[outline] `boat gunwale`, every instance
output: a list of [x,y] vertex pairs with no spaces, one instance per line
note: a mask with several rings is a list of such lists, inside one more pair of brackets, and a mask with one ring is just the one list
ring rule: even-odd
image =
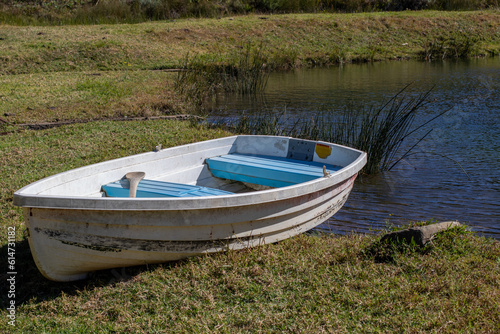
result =
[[[165,198],[123,198],[80,196],[44,195],[26,193],[37,184],[70,172],[74,173],[92,166],[125,160],[153,153],[147,152],[125,157],[99,162],[95,164],[80,167],[56,174],[42,179],[27,185],[14,193],[14,205],[22,207],[35,208],[81,210],[132,211],[155,211],[212,209],[250,205],[288,199],[309,193],[313,193],[341,182],[353,176],[359,172],[366,162],[367,157],[365,152],[341,145],[322,141],[314,142],[345,148],[351,151],[360,153],[358,157],[346,166],[335,172],[324,177],[301,183],[284,187],[243,193],[237,193],[225,195],[197,197]],[[194,145],[218,141],[222,143],[225,141],[232,142],[232,146],[238,137],[268,137],[288,139],[293,137],[267,136],[238,136],[238,135],[172,147],[164,149],[172,151]]]

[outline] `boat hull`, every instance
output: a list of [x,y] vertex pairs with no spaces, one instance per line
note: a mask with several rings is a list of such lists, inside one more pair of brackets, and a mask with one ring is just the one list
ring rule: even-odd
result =
[[[357,173],[364,163],[362,155],[358,167],[345,170],[338,175],[326,176],[320,180],[289,187],[202,199],[167,200],[163,199],[125,199],[119,200],[99,198],[96,202],[86,197],[56,200],[45,202],[32,199],[30,204],[29,195],[19,196],[17,201],[24,205],[24,215],[29,234],[29,242],[36,265],[44,276],[55,281],[71,281],[86,278],[89,273],[97,270],[166,262],[203,254],[252,247],[275,242],[292,237],[311,229],[322,223],[337,212],[344,204],[353,186]],[[100,204],[102,200],[112,200],[104,205]],[[129,203],[122,207],[122,201]]]

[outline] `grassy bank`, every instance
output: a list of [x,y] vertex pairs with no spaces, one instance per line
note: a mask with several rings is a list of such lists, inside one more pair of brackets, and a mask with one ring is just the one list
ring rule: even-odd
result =
[[[156,121],[97,122],[64,126],[41,131],[25,131],[0,137],[0,208],[1,241],[0,258],[4,267],[0,275],[0,289],[5,297],[10,288],[7,272],[7,229],[14,226],[17,231],[15,245],[16,274],[15,299],[2,297],[0,332],[19,333],[111,333],[200,332],[204,333],[291,332],[442,332],[446,333],[467,332],[492,333],[500,331],[500,243],[491,239],[480,238],[460,228],[438,235],[433,247],[420,248],[404,246],[394,248],[381,245],[377,235],[356,235],[339,237],[334,235],[302,235],[287,241],[250,250],[235,251],[166,264],[102,271],[81,282],[55,283],[43,278],[34,264],[26,238],[23,234],[24,226],[20,209],[12,206],[12,193],[22,186],[46,176],[69,169],[96,162],[150,150],[160,142],[164,147],[229,135],[222,131],[186,122],[164,120]],[[7,304],[11,300],[16,300],[15,327],[9,326]]]
[[91,26],[23,27],[3,25],[1,33],[2,43],[1,74],[16,74],[64,71],[129,70],[139,69],[146,70],[168,68],[178,68],[187,52],[211,55],[228,55],[231,50],[247,42],[262,43],[268,45],[270,62],[285,63],[281,58],[288,58],[288,66],[314,65],[338,61],[339,52],[344,61],[388,59],[396,59],[419,56],[427,42],[440,38],[462,37],[477,38],[481,42],[479,54],[498,51],[499,28],[499,11],[455,12],[420,11],[416,12],[393,12],[350,14],[303,14],[238,16],[219,19],[186,19],[135,24],[101,25]]
[[[64,284],[51,282],[43,278],[33,262],[25,236],[21,210],[12,205],[12,193],[22,186],[55,173],[101,161],[147,151],[160,143],[166,147],[229,135],[225,131],[173,120],[112,122],[105,121],[68,125],[41,131],[21,130],[18,124],[50,121],[108,119],[116,117],[159,116],[193,112],[195,107],[174,89],[177,73],[164,70],[179,68],[188,53],[212,59],[217,55],[222,63],[243,45],[265,42],[268,65],[275,69],[334,64],[345,62],[419,58],[442,40],[474,41],[474,50],[469,56],[499,54],[499,13],[495,11],[454,13],[429,11],[392,13],[255,15],[217,19],[192,19],[134,24],[87,26],[0,26],[0,133],[7,133],[0,136],[0,248],[1,332],[23,333],[30,332],[104,333],[199,332],[233,333],[240,332],[500,332],[500,247],[498,242],[477,237],[460,229],[440,235],[432,248],[380,249],[377,236],[303,235],[284,242],[255,249],[208,256],[162,265],[112,270],[97,273],[86,281]],[[8,325],[7,236],[8,227],[15,227],[16,289],[16,327]],[[382,251],[385,262],[380,261]]]
[[500,49],[500,14],[496,11],[464,12],[442,12],[424,11],[414,12],[348,14],[306,14],[238,16],[219,19],[191,19],[133,24],[78,26],[23,27],[2,25],[0,32],[0,113],[1,123],[20,123],[74,119],[91,119],[114,116],[161,115],[186,112],[192,106],[181,99],[173,84],[176,74],[162,71],[181,67],[187,54],[228,61],[235,50],[248,44],[264,46],[263,55],[267,60],[266,66],[276,69],[337,64],[343,62],[390,60],[427,57],[441,59],[443,52],[452,57],[451,47],[468,46],[461,56],[467,57],[498,54]]

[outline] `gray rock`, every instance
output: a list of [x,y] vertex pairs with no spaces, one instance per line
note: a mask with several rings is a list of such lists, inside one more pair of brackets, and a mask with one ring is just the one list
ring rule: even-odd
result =
[[382,237],[381,242],[405,242],[409,244],[414,240],[416,245],[423,246],[433,239],[433,238],[437,233],[453,227],[461,226],[460,222],[454,221],[447,221],[445,222],[437,223],[435,224],[411,228],[399,231],[392,232],[387,234]]

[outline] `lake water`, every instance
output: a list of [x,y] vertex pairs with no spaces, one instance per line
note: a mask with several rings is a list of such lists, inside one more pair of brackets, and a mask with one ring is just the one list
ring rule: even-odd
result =
[[[433,89],[427,103],[421,110],[415,124],[419,124],[445,110],[450,110],[425,128],[434,130],[413,151],[418,153],[404,160],[390,171],[373,176],[360,176],[347,203],[333,218],[321,225],[319,229],[342,234],[353,232],[370,232],[383,229],[390,225],[402,225],[415,221],[434,219],[439,221],[456,220],[467,224],[482,234],[500,239],[500,57],[462,61],[424,62],[411,61],[370,63],[272,74],[265,91],[259,99],[237,96],[225,96],[216,115],[235,117],[243,113],[249,114],[259,112],[285,112],[292,117],[305,117],[320,110],[341,111],[348,105],[379,106],[411,83],[405,94],[410,97]],[[405,143],[406,148],[414,145],[419,137],[415,136]]]

